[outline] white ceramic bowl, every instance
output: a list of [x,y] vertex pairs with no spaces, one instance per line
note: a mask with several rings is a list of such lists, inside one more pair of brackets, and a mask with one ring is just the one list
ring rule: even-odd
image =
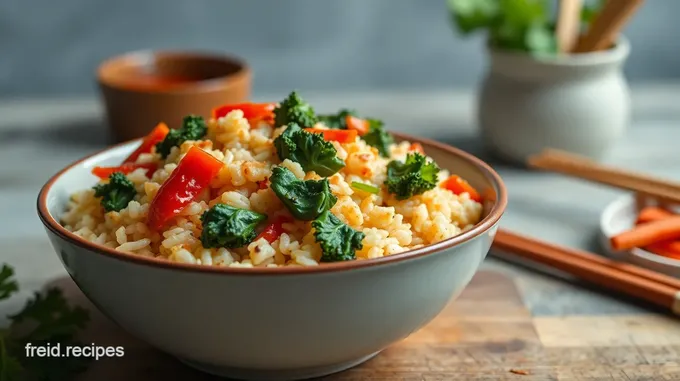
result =
[[428,153],[443,167],[464,177],[486,196],[485,217],[476,227],[460,235],[427,247],[378,259],[328,264],[316,267],[241,269],[181,264],[119,252],[85,241],[66,230],[57,223],[71,193],[91,186],[97,181],[89,172],[95,165],[116,165],[139,144],[139,140],[116,146],[74,163],[56,175],[43,187],[38,200],[38,212],[53,245],[67,271],[85,294],[99,309],[131,334],[201,370],[218,375],[257,380],[290,380],[320,376],[346,369],[370,358],[391,344],[406,337],[432,320],[469,282],[486,256],[507,203],[506,191],[499,176],[481,160],[454,148],[434,142],[395,134],[397,138],[420,142]]
[[600,232],[601,244],[606,253],[614,258],[632,263],[649,269],[676,277],[680,277],[680,260],[669,258],[655,254],[643,249],[637,248],[627,251],[617,251],[612,248],[610,242],[610,238],[617,234],[629,229],[634,226],[641,203],[646,204],[653,203],[653,200],[638,199],[633,195],[626,195],[615,200],[606,207],[601,216],[600,223]]

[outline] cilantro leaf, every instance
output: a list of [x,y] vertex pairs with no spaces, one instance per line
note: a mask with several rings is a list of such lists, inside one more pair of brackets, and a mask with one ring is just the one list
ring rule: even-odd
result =
[[107,183],[95,185],[93,188],[95,191],[95,197],[101,197],[100,203],[107,212],[114,211],[119,211],[127,206],[129,202],[133,200],[136,194],[136,190],[133,183],[121,172],[115,172],[109,176],[109,182]]
[[275,120],[275,126],[280,127],[285,125],[296,124],[305,127],[312,127],[317,121],[316,115],[312,106],[302,99],[296,91],[292,91],[274,110]]
[[18,284],[15,279],[11,279],[14,275],[14,271],[11,267],[6,264],[5,263],[0,271],[0,300],[6,299],[10,297],[14,293],[18,291]]
[[290,170],[284,167],[276,167],[272,169],[272,174],[269,179],[273,191],[295,218],[302,220],[312,220],[325,211],[330,209],[337,202],[337,198],[331,192],[328,179],[303,181],[298,179]]
[[203,227],[201,237],[201,241],[204,248],[215,248],[219,247],[230,248],[239,248],[251,243],[256,236],[255,229],[259,223],[267,219],[266,215],[244,209],[234,207],[224,204],[217,204],[200,216]]
[[331,142],[326,141],[321,134],[317,134],[306,132],[294,123],[287,126],[284,132],[274,140],[274,145],[280,160],[290,159],[300,164],[305,171],[315,171],[319,176],[327,177],[332,175],[337,172],[345,166],[344,161],[337,157],[337,151]]
[[[0,381],[14,381],[23,379],[22,374],[24,370],[17,357],[10,353],[10,347],[11,343],[9,342],[8,333],[6,330],[0,330]],[[16,353],[16,350],[12,351]]]
[[[83,371],[92,359],[85,357],[53,357],[27,356],[25,349],[28,342],[34,347],[43,346],[82,346],[75,338],[78,331],[85,327],[89,320],[88,312],[80,307],[70,307],[59,288],[49,288],[45,294],[35,293],[34,297],[28,301],[23,309],[17,313],[8,317],[12,323],[10,329],[0,329],[0,381],[65,381],[73,379],[74,375]],[[12,268],[5,264],[0,272],[0,292],[6,297],[17,290],[16,282],[11,278],[13,274]]]
[[536,55],[555,54],[557,50],[554,22],[551,18],[551,11],[547,2],[543,0],[448,0],[448,6],[452,21],[460,33],[466,35],[478,30],[487,29],[490,46],[508,50],[526,51]]
[[418,153],[408,153],[405,162],[394,160],[389,163],[387,167],[387,178],[385,182],[390,193],[395,194],[398,200],[404,200],[434,188],[437,183],[437,176],[440,170],[438,166],[432,161],[426,161],[426,157]]
[[583,6],[581,12],[581,20],[584,25],[582,26],[587,26],[593,21],[595,17],[601,10],[604,6],[607,0],[594,0],[596,1],[586,2]]
[[24,308],[16,314],[8,316],[14,325],[31,321],[36,324],[35,328],[21,338],[32,342],[47,341],[53,338],[73,338],[77,331],[85,327],[89,320],[89,316],[87,311],[80,307],[70,307],[67,301],[60,290],[56,288],[50,288],[44,295],[36,292],[33,299],[29,300]]
[[[27,357],[24,351],[26,343],[30,343],[34,346],[43,346],[59,344],[61,346],[77,346],[81,344],[75,339],[77,332],[84,328],[89,321],[89,313],[81,307],[71,307],[59,289],[50,287],[45,294],[36,293],[21,311],[8,317],[12,322],[12,327],[23,326],[34,327],[26,333],[13,337],[13,346],[8,346],[7,350],[13,352],[24,372],[26,378],[32,380],[59,381],[72,379],[73,375],[82,372],[90,362],[91,358],[79,357],[43,357],[37,356]],[[12,366],[16,367],[16,361]]]
[[323,123],[327,127],[331,129],[347,129],[346,120],[346,116],[357,116],[356,111],[347,109],[341,109],[338,113],[334,114],[319,115],[318,118],[319,122]]
[[447,3],[451,13],[452,20],[462,34],[467,34],[479,29],[491,27],[497,22],[500,9],[498,0],[448,0]]
[[206,123],[203,117],[194,115],[188,115],[183,120],[181,129],[171,129],[166,136],[163,141],[156,144],[156,150],[164,159],[170,154],[172,147],[179,147],[183,142],[188,141],[200,140],[206,135],[207,131]]
[[387,132],[383,127],[383,122],[376,119],[367,119],[369,123],[369,132],[360,137],[369,145],[377,148],[381,156],[386,157],[390,157],[390,147],[394,142],[392,135]]
[[320,215],[317,219],[312,222],[315,239],[320,245],[322,249],[322,253],[321,262],[332,262],[352,260],[355,259],[355,251],[363,248],[362,242],[365,237],[364,233],[353,229],[341,221],[328,210]]

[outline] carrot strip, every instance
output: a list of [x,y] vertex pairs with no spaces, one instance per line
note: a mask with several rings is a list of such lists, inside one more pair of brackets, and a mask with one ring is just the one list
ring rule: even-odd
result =
[[648,206],[650,207],[645,207],[640,210],[636,223],[639,224],[663,219],[674,215],[673,213],[665,209],[659,207],[653,206]]
[[680,241],[665,241],[663,242],[659,242],[648,245],[644,249],[653,253],[659,255],[675,259],[680,259]]
[[414,151],[419,153],[424,154],[424,149],[421,144],[416,142],[417,143],[412,143],[409,147],[408,151]]
[[636,247],[644,247],[660,241],[675,239],[680,238],[680,216],[673,216],[667,218],[642,224],[615,236],[610,239],[612,246],[615,250],[627,250]]
[[358,133],[356,130],[347,130],[325,129],[305,128],[305,131],[312,133],[321,133],[326,141],[337,141],[340,143],[350,143],[355,141],[357,137]]
[[451,175],[446,181],[442,183],[442,187],[452,192],[457,195],[464,193],[468,193],[470,198],[471,199],[478,202],[482,202],[482,198],[475,188],[471,186],[468,182],[459,176],[455,175]]
[[349,130],[356,130],[359,136],[363,136],[365,134],[369,132],[370,126],[369,122],[366,120],[349,115],[347,115],[345,119],[346,125]]

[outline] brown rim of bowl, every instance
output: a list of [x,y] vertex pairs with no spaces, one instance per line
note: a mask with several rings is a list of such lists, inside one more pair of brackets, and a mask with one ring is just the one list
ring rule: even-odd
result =
[[[119,90],[137,93],[152,94],[156,93],[175,94],[187,94],[206,91],[223,89],[226,87],[234,86],[250,77],[252,73],[250,68],[246,61],[238,56],[208,51],[174,50],[138,50],[111,57],[100,63],[96,70],[96,77],[99,85]],[[173,88],[161,88],[157,89],[147,88],[133,88],[126,84],[118,81],[107,78],[106,71],[111,65],[128,60],[131,62],[148,60],[155,56],[160,56],[182,58],[196,58],[217,60],[232,64],[238,68],[232,73],[213,78],[191,82],[181,86]]]
[[38,213],[41,220],[48,229],[68,242],[114,259],[150,266],[155,266],[175,270],[209,273],[216,273],[240,275],[271,275],[312,274],[362,268],[389,264],[420,257],[447,249],[477,237],[492,228],[500,219],[507,206],[507,190],[500,176],[487,164],[480,159],[468,153],[454,147],[424,138],[417,138],[406,134],[392,133],[396,137],[413,142],[418,142],[426,146],[432,146],[463,158],[471,163],[484,173],[498,188],[497,200],[488,215],[471,229],[458,235],[430,245],[396,254],[379,258],[341,262],[327,263],[316,266],[301,267],[253,268],[220,267],[172,262],[162,259],[145,257],[130,253],[120,252],[108,247],[90,242],[68,231],[50,215],[47,206],[47,195],[55,181],[68,170],[88,159],[105,151],[128,144],[139,139],[135,139],[112,146],[87,156],[69,165],[50,178],[40,191],[37,202]]

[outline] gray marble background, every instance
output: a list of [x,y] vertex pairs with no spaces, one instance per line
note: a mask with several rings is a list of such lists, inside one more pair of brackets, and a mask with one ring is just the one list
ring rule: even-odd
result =
[[[0,4],[0,97],[76,95],[91,95],[95,89],[91,75],[99,62],[107,57],[131,50],[154,48],[206,49],[236,53],[248,59],[256,72],[255,93],[286,91],[293,87],[303,90],[351,90],[405,88],[457,88],[474,86],[485,66],[481,36],[466,40],[456,35],[450,26],[445,0],[158,0],[2,0]],[[650,0],[644,5],[626,31],[633,45],[633,53],[625,70],[632,82],[657,81],[680,77],[680,57],[678,50],[680,0]]]

